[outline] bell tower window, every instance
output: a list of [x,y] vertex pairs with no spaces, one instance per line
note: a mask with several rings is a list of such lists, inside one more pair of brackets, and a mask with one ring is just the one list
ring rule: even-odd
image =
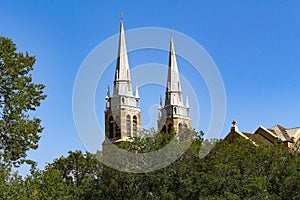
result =
[[116,116],[116,127],[115,125],[116,132],[116,138],[121,138],[121,129],[120,124],[121,126],[120,121],[120,116],[118,116],[120,115]]
[[137,135],[137,117],[135,116],[133,116],[133,136],[136,137]]
[[168,131],[170,134],[173,130],[173,124],[170,123],[168,126]]
[[126,118],[126,129],[127,137],[131,137],[131,118],[129,114],[128,114]]
[[113,138],[113,128],[114,120],[113,116],[110,116],[109,119],[109,138]]

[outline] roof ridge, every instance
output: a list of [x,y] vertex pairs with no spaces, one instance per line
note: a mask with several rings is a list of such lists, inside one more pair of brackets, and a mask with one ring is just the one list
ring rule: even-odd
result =
[[276,127],[280,129],[282,128],[286,129],[286,128],[279,124],[277,124],[272,127],[268,129],[275,129]]
[[291,128],[286,128],[286,130],[296,129],[300,129],[300,127],[295,127]]

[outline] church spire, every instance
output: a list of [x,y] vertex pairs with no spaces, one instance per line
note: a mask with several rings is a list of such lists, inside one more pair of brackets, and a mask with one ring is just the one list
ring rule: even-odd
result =
[[139,95],[138,86],[136,85],[135,97],[136,99],[140,99]]
[[[105,134],[106,138],[113,143],[117,143],[122,141],[126,141],[129,137],[135,137],[139,135],[140,128],[141,124],[140,99],[137,86],[135,96],[133,96],[132,83],[130,75],[130,71],[126,46],[125,33],[123,24],[122,15],[121,13],[120,28],[118,50],[115,73],[114,85],[113,89],[113,93],[111,96],[109,87],[108,86],[106,98],[105,121]],[[103,144],[104,146],[108,145],[107,140],[105,140]]]
[[186,96],[186,108],[190,108],[188,96]]
[[166,94],[165,105],[178,105],[183,106],[182,95],[181,86],[179,76],[178,68],[176,59],[176,55],[174,47],[173,37],[172,35],[172,31],[171,29],[170,40],[170,46],[169,59],[168,74],[167,83]]
[[162,106],[161,97],[160,100],[160,104],[158,108],[158,129],[163,132],[171,132],[173,131],[178,132],[181,126],[182,127],[192,128],[190,116],[190,111],[188,98],[185,106],[182,99],[182,93],[178,68],[176,59],[176,55],[173,41],[172,30],[171,29],[170,40],[170,47],[169,58],[168,73],[166,91],[165,104],[163,108]]
[[126,45],[125,34],[124,29],[123,20],[121,17],[120,23],[119,44],[118,49],[118,53],[116,67],[114,83],[114,88],[113,95],[121,95],[132,96],[132,87],[130,73]]
[[110,96],[110,89],[109,84],[107,88],[107,93],[106,97],[109,98]]

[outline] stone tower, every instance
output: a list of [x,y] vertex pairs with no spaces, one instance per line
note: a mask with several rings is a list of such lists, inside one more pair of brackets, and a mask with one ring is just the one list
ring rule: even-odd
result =
[[158,129],[162,132],[168,132],[173,131],[177,132],[181,127],[185,127],[190,128],[192,127],[191,123],[190,112],[188,97],[186,99],[186,105],[184,105],[182,97],[182,93],[179,75],[174,46],[173,38],[171,32],[170,41],[170,47],[169,58],[168,73],[166,89],[165,96],[165,103],[163,107],[162,103],[162,99],[160,96],[160,102],[158,110]]
[[[133,96],[132,85],[128,60],[123,22],[121,18],[120,24],[119,43],[118,50],[118,54],[116,66],[114,82],[113,93],[114,94],[110,95],[110,89],[108,85],[106,98],[105,121],[105,133],[106,137],[113,143],[117,143],[125,140],[130,137],[138,136],[140,128],[141,119],[140,106],[140,100],[137,86],[136,89],[135,96]],[[108,141],[107,140],[103,142],[105,145]]]

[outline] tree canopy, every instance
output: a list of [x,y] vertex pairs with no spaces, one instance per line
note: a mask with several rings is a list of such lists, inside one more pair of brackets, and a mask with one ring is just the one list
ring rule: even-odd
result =
[[[10,195],[16,195],[15,190],[21,190],[17,194],[26,199],[139,199],[300,199],[300,187],[298,183],[300,176],[300,158],[297,152],[292,153],[287,148],[273,145],[256,147],[250,142],[242,138],[234,144],[230,144],[223,141],[216,141],[214,148],[206,157],[199,156],[201,147],[206,143],[212,145],[212,141],[203,141],[201,134],[195,133],[192,144],[185,153],[169,166],[158,170],[145,173],[132,173],[122,172],[103,165],[98,159],[96,155],[79,151],[69,152],[68,156],[56,159],[42,170],[33,169],[31,174],[23,180],[16,175],[10,176],[6,175],[6,182],[1,184],[0,189],[5,188],[7,196],[0,196],[9,200]],[[123,143],[121,147],[131,151],[136,150],[138,145],[144,146],[146,144],[149,148],[156,149],[158,144],[162,147],[167,144],[171,136],[167,134],[154,133],[151,140],[147,137],[134,139],[129,143]]]
[[40,119],[29,115],[29,111],[34,111],[39,106],[42,100],[46,98],[46,95],[42,92],[45,86],[42,84],[37,84],[33,82],[31,71],[33,70],[33,66],[35,62],[35,57],[28,54],[29,53],[16,52],[16,45],[11,41],[13,40],[4,37],[0,37],[0,164],[3,166],[8,166],[12,165],[17,166],[25,162],[31,163],[26,158],[26,152],[31,149],[37,149],[40,137],[39,134],[43,130]]

